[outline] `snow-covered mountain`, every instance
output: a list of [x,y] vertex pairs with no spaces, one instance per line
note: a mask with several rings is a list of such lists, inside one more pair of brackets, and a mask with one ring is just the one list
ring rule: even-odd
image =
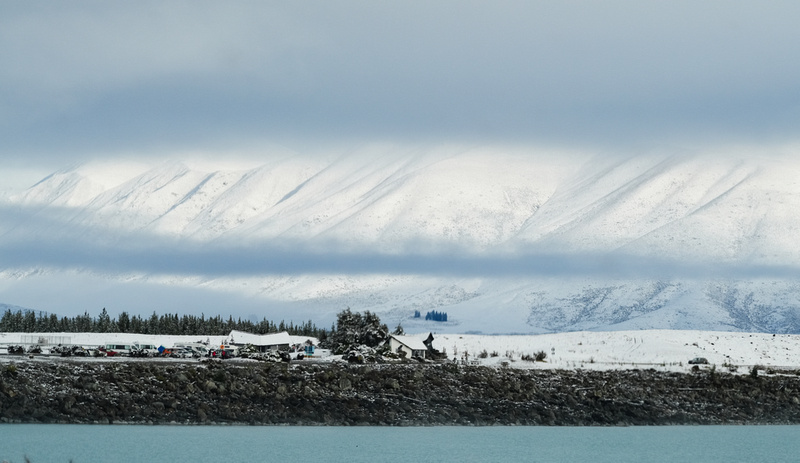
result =
[[[390,323],[401,323],[409,329],[524,333],[584,329],[630,329],[661,328],[800,332],[800,241],[800,158],[791,155],[715,154],[654,154],[624,157],[544,151],[443,148],[410,150],[387,146],[372,146],[332,156],[269,155],[256,167],[232,168],[211,162],[169,161],[152,164],[91,163],[57,172],[3,202],[0,244],[6,265],[0,271],[3,300],[44,274],[155,288],[170,287],[244,296],[271,308],[254,315],[288,319],[299,313],[325,321],[342,308],[375,310]],[[411,318],[415,310],[448,312],[447,324]],[[130,302],[102,300],[96,304],[135,308]],[[59,307],[34,307],[57,313]]]

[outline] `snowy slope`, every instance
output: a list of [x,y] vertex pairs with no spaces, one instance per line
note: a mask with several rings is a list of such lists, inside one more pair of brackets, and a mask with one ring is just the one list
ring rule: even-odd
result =
[[[525,150],[448,147],[405,149],[378,145],[326,156],[268,155],[260,165],[232,168],[223,162],[166,161],[153,164],[92,163],[57,172],[5,202],[6,219],[0,226],[0,244],[7,254],[21,243],[35,253],[37,243],[51,242],[115,259],[119,250],[140,249],[145,254],[173,246],[176,260],[195,260],[180,247],[193,242],[211,257],[178,274],[142,266],[125,271],[125,261],[111,269],[92,265],[92,259],[68,263],[46,259],[0,268],[0,296],[5,302],[31,306],[20,289],[39,275],[77,274],[97,284],[131,282],[149,287],[195,288],[264,301],[282,310],[278,317],[290,318],[294,310],[320,314],[325,321],[343,307],[377,311],[391,323],[429,326],[410,318],[414,311],[448,311],[450,322],[437,326],[448,331],[539,333],[564,330],[660,328],[800,332],[800,286],[796,283],[800,258],[800,158],[791,155],[671,154],[625,157]],[[237,268],[237,262],[225,262],[225,251],[234,248],[254,251],[246,269],[220,274],[211,268]],[[299,263],[288,273],[256,265],[260,261],[296,259]],[[131,307],[120,300],[96,304]],[[53,312],[58,308],[35,307]]]
[[[797,335],[774,335],[762,333],[738,333],[690,330],[673,331],[667,330],[643,330],[639,331],[604,332],[577,332],[550,334],[535,336],[492,336],[435,334],[434,345],[440,350],[444,349],[450,358],[463,360],[465,356],[482,364],[497,365],[504,361],[513,368],[614,369],[651,368],[663,371],[688,371],[693,366],[688,364],[689,360],[698,357],[706,358],[710,365],[723,371],[728,365],[741,374],[746,374],[752,366],[794,369],[800,366],[800,358],[798,346],[800,339]],[[545,362],[530,362],[522,360],[522,356],[532,356],[542,351],[546,354]],[[478,358],[485,349],[488,358]],[[417,336],[424,339],[426,333]]]
[[238,239],[266,239],[287,236],[294,240],[324,239],[361,245],[367,243],[390,247],[418,239],[465,245],[497,244],[512,238],[523,224],[550,195],[560,179],[577,166],[547,154],[530,158],[522,154],[488,153],[477,151],[445,150],[401,157],[391,150],[377,148],[378,152],[367,151],[326,159],[298,156],[266,162],[263,166],[245,171],[204,171],[192,169],[185,163],[172,161],[157,165],[105,191],[97,179],[121,173],[109,166],[106,170],[85,166],[55,174],[15,198],[15,202],[29,207],[66,206],[73,210],[69,225],[124,231],[139,230],[209,239],[229,234]]

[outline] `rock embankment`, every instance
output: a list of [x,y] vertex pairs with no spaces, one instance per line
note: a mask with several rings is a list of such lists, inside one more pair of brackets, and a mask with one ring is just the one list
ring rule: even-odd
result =
[[22,362],[0,365],[0,422],[71,423],[283,424],[304,425],[615,425],[800,423],[800,377],[793,375],[763,375],[756,377],[706,371],[684,374],[640,370],[618,371],[522,370],[456,366],[449,364],[384,365],[224,363],[93,362]]

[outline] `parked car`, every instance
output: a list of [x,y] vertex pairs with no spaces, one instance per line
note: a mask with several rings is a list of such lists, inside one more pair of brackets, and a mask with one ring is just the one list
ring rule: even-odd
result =
[[183,349],[183,351],[187,357],[197,358],[209,356],[209,352],[208,348],[204,345],[200,343],[177,343],[174,345],[174,349]]
[[134,344],[130,347],[130,351],[129,355],[132,357],[152,357],[158,355],[159,353],[157,349],[154,345],[146,344]]
[[705,358],[699,357],[698,357],[691,359],[688,363],[692,365],[705,364],[709,364],[708,360]]
[[112,357],[117,356],[120,354],[118,352],[114,350],[107,347],[101,346],[98,349],[98,351],[103,353],[105,357]]
[[200,355],[195,353],[195,351],[190,347],[174,347],[169,349],[165,349],[162,355],[177,358],[191,358],[195,357],[199,358]]
[[215,349],[210,351],[210,358],[228,359],[233,357],[233,350],[229,349]]

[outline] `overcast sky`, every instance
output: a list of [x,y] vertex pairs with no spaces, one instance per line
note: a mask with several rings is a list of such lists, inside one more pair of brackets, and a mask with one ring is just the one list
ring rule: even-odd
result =
[[[300,153],[374,143],[435,145],[440,143],[540,145],[609,153],[645,150],[652,146],[796,145],[800,140],[800,2],[790,1],[504,1],[185,1],[0,1],[0,191],[29,186],[51,172],[90,159],[153,158],[199,152],[255,155],[272,146]],[[135,252],[97,260],[93,248],[79,245],[39,249],[40,243],[3,243],[0,250],[8,265],[33,265],[31,254],[63,260],[64,268],[81,263],[106,271],[146,270],[161,261],[138,262]],[[402,270],[424,267],[435,273],[448,273],[435,262],[411,256],[382,262],[372,255],[351,256],[349,262],[334,255],[327,261],[308,256],[323,271],[364,271],[359,262]],[[261,264],[258,256],[235,256],[242,272],[296,271],[292,268],[248,268]],[[455,261],[451,268],[508,267],[508,261]],[[521,274],[545,272],[519,260]],[[190,267],[192,251],[173,261]],[[579,265],[567,260],[563,272],[573,273]],[[46,305],[21,299],[4,301]]]
[[245,149],[275,142],[301,151],[307,146],[380,141],[402,142],[532,143],[608,150],[659,144],[733,143],[766,144],[797,142],[800,117],[800,3],[796,1],[501,1],[303,2],[128,1],[24,2],[0,0],[0,153],[3,170],[60,167],[73,161],[100,156],[160,156],[164,153]]

